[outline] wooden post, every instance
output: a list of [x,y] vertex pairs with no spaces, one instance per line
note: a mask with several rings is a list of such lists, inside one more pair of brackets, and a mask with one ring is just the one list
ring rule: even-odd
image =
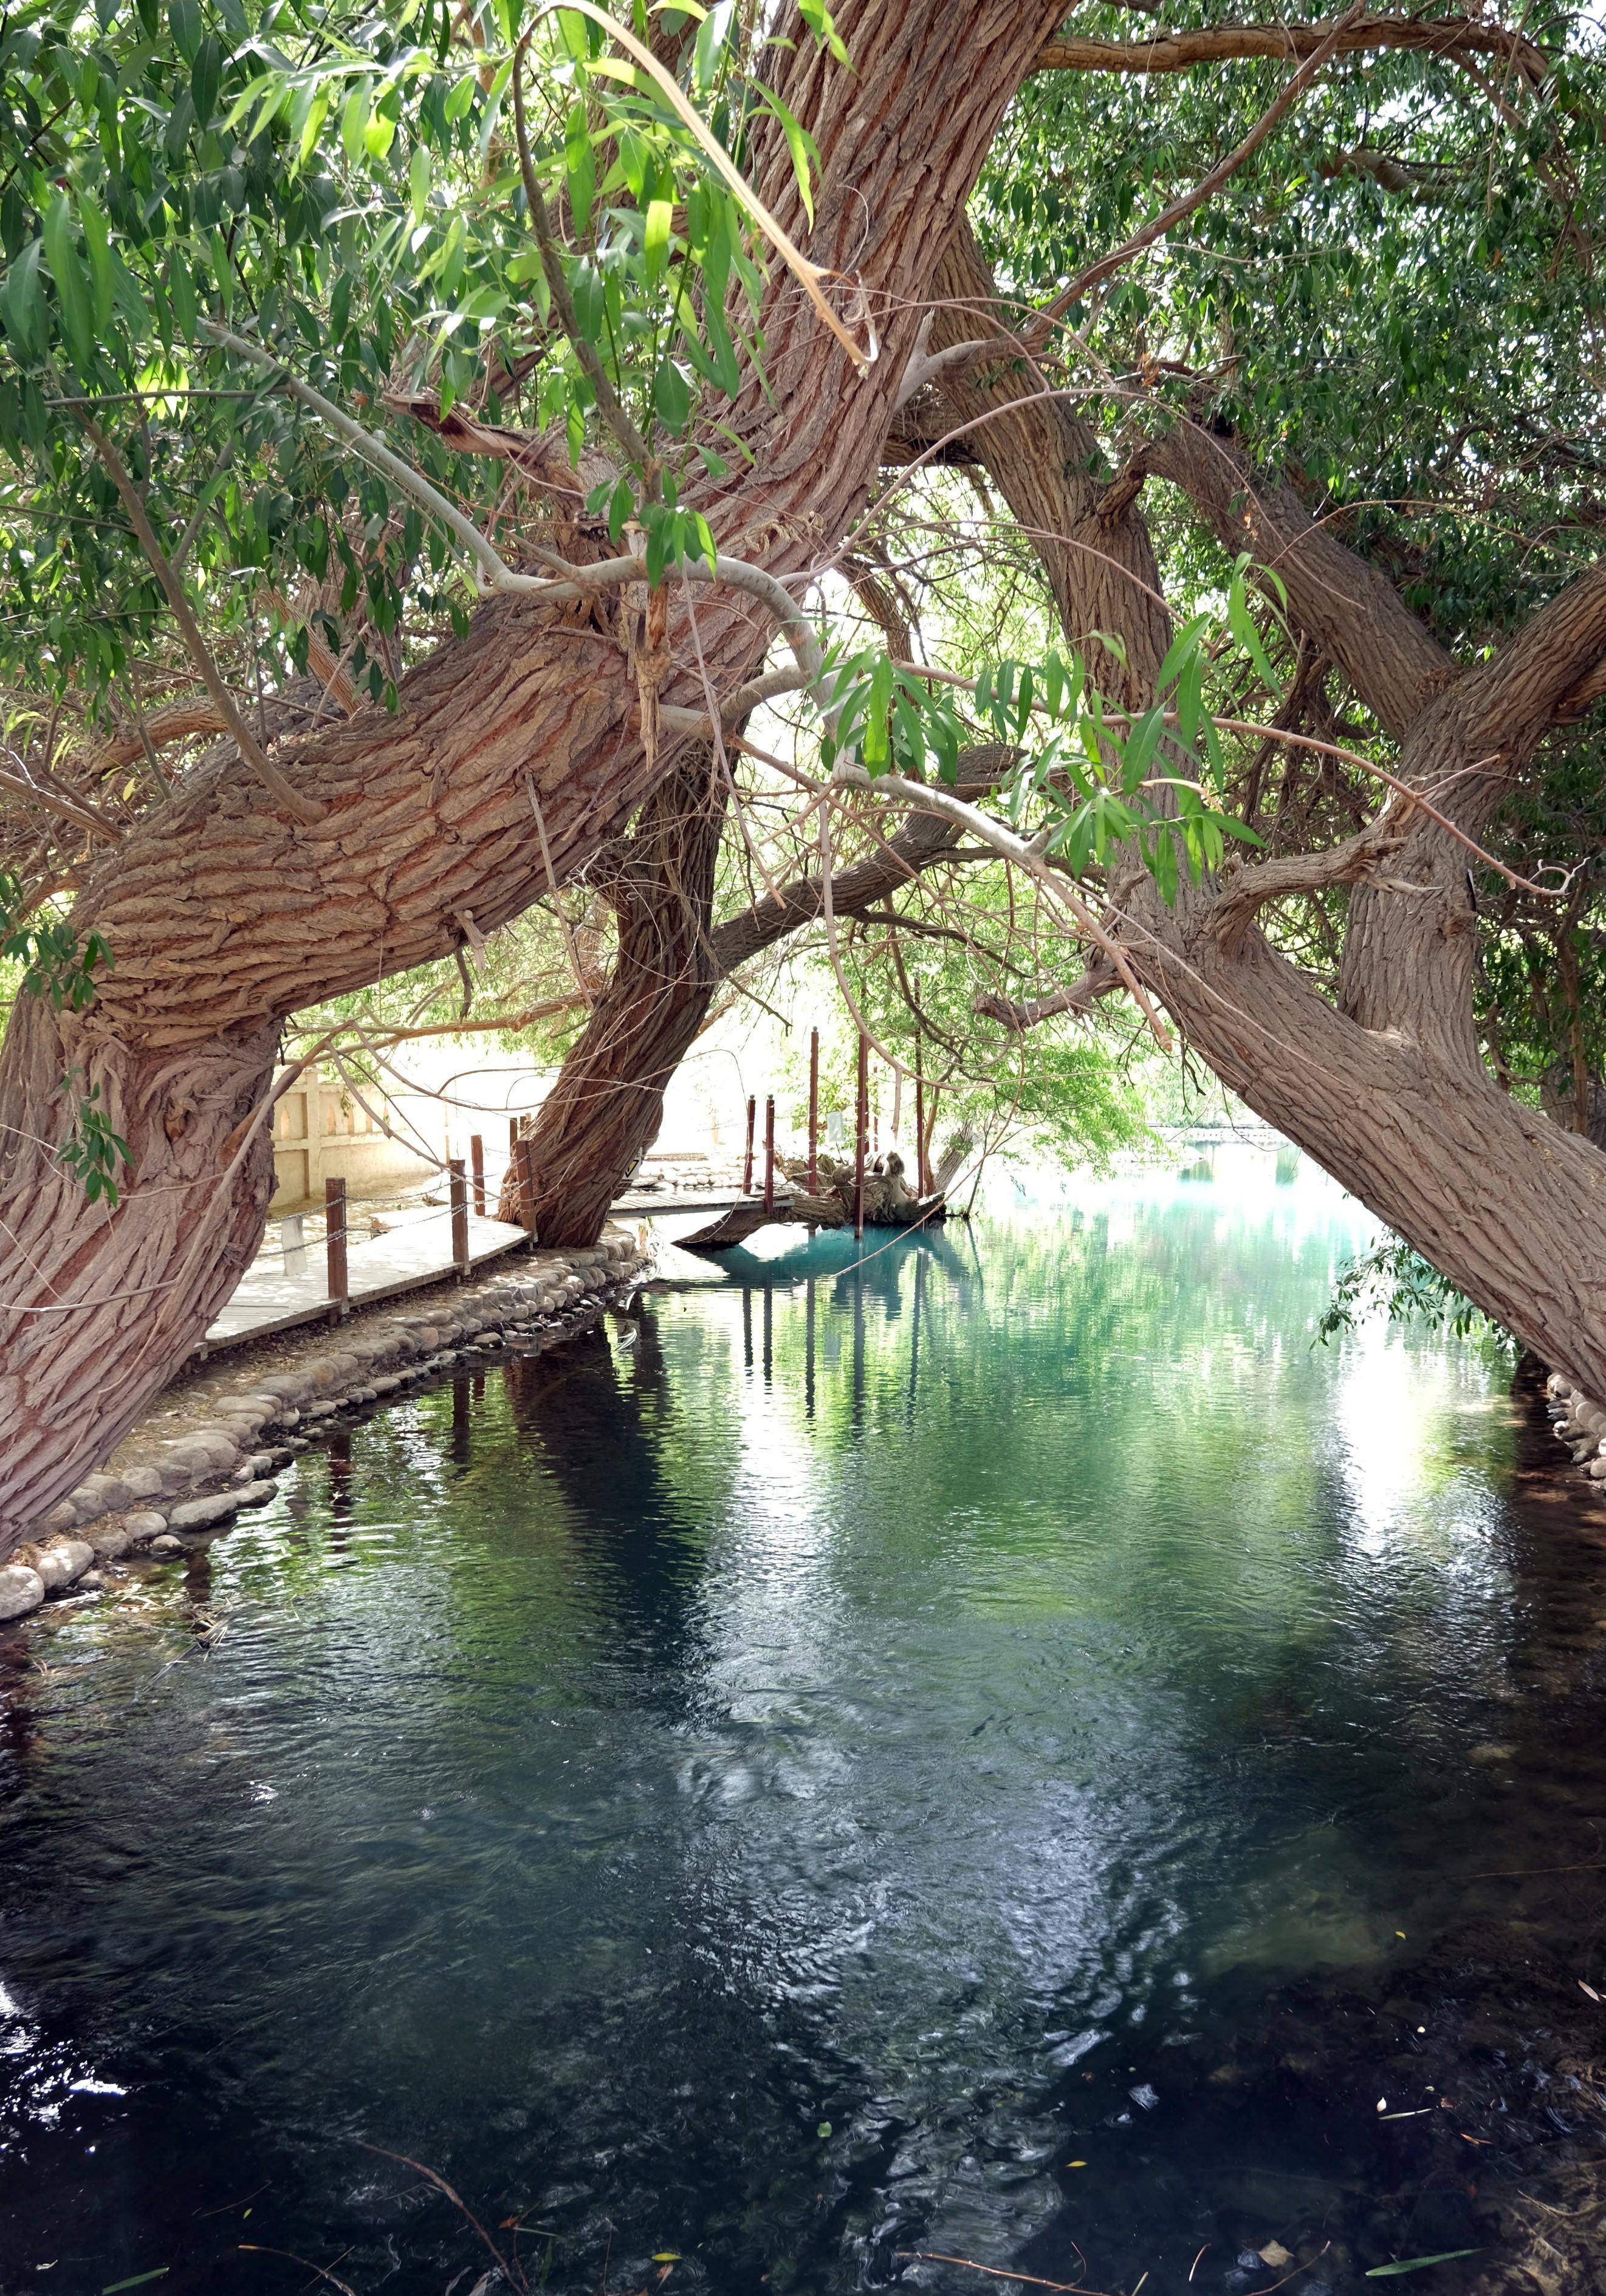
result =
[[747,1103],[746,1123],[746,1141],[742,1193],[744,1196],[751,1193],[756,1120],[756,1097],[749,1096]]
[[325,1184],[327,1283],[330,1323],[343,1321],[348,1311],[348,1276],[347,1250],[347,1219],[346,1183],[344,1178],[330,1177]]
[[922,1040],[917,1032],[915,1046],[916,1194],[922,1197],[928,1193],[927,1164],[924,1116]]
[[519,1180],[518,1195],[520,1219],[533,1249],[537,1242],[536,1225],[536,1177],[533,1142],[529,1137],[522,1137],[516,1143],[515,1160]]
[[817,1153],[819,1075],[819,1033],[817,1028],[811,1031],[808,1139],[807,1189],[811,1197],[818,1194]]
[[766,1212],[773,1212],[774,1206],[774,1155],[775,1111],[774,1095],[767,1095],[766,1103],[765,1167],[764,1203]]
[[447,1162],[450,1209],[452,1255],[460,1280],[466,1279],[470,1272],[467,1200],[464,1162],[462,1159],[449,1159]]
[[473,1206],[475,1217],[486,1218],[485,1159],[482,1136],[475,1135],[471,1137],[471,1168],[472,1181]]
[[862,1028],[859,1033],[856,1122],[855,1237],[862,1240],[864,1226],[864,1185],[868,1120],[868,1038]]

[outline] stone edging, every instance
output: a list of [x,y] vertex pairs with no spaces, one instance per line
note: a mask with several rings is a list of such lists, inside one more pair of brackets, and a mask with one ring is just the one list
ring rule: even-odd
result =
[[1581,1465],[1590,1480],[1598,1484],[1606,1481],[1606,1409],[1554,1372],[1550,1374],[1545,1384],[1548,1406],[1558,1437],[1571,1447],[1574,1464]]
[[385,1310],[377,1308],[318,1336],[294,1368],[265,1373],[223,1360],[184,1393],[193,1410],[158,1409],[137,1424],[108,1464],[45,1516],[34,1537],[0,1562],[0,1623],[20,1620],[67,1590],[102,1585],[96,1566],[139,1550],[168,1556],[274,1494],[276,1471],[310,1443],[308,1432],[343,1409],[365,1406],[511,1341],[551,1346],[594,1320],[603,1306],[624,1300],[650,1263],[651,1253],[616,1229],[588,1250],[537,1251],[490,1276]]

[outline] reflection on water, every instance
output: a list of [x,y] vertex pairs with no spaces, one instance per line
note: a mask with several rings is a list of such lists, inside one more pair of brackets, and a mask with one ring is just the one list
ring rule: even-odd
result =
[[1216,1152],[1211,1176],[1118,1185],[859,1252],[840,1234],[734,1255],[724,1282],[651,1295],[602,1336],[440,1385],[309,1452],[265,1515],[121,1603],[76,1608],[19,1685],[3,1750],[0,2070],[14,2272],[65,2292],[168,2267],[164,2290],[301,2285],[242,2241],[331,2261],[356,2286],[438,2291],[474,2259],[472,2237],[431,2188],[357,2139],[428,2161],[479,2209],[532,2226],[562,2285],[635,2287],[656,2250],[721,2291],[873,2284],[919,2247],[1076,2278],[1078,2243],[1102,2287],[1180,2286],[1189,2254],[1212,2240],[1216,2289],[1295,2207],[1325,2223],[1371,2176],[1356,2136],[1239,2095],[1233,2055],[1274,1988],[1315,1973],[1379,1985],[1469,1904],[1469,1874],[1554,1864],[1559,1813],[1600,1790],[1592,1628],[1581,1631],[1561,1523],[1523,1492],[1512,1409],[1485,1359],[1367,1329],[1336,1354],[1309,1344],[1334,1265],[1364,1230],[1320,1177]]

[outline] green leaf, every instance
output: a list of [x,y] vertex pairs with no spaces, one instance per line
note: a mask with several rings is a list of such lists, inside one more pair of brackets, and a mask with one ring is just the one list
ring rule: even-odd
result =
[[684,428],[690,415],[692,404],[692,392],[681,370],[673,361],[666,358],[660,364],[654,376],[652,393],[654,407],[660,419],[668,430],[678,433]]
[[839,63],[849,65],[848,53],[836,29],[832,15],[823,0],[799,0],[799,12],[820,45],[823,45]]
[[86,191],[78,191],[78,209],[88,257],[94,323],[102,334],[111,323],[115,307],[117,277],[106,220]]
[[1480,2252],[1478,2248],[1464,2248],[1456,2251],[1444,2251],[1370,2268],[1363,2276],[1372,2278],[1397,2276],[1430,2267],[1440,2263],[1463,2258]]
[[410,208],[414,223],[422,222],[427,205],[433,176],[433,157],[427,144],[421,142],[414,145],[409,163],[408,176]]
[[119,2292],[140,2286],[165,2276],[170,2270],[169,2267],[162,2267],[133,2277],[108,2284],[102,2289],[102,2296],[119,2296]]
[[329,110],[330,99],[328,91],[320,91],[314,99],[300,134],[297,162],[298,169],[305,168],[318,141]]
[[603,280],[595,265],[582,258],[572,268],[569,283],[577,320],[583,336],[594,345],[600,346],[603,343],[606,301]]
[[87,369],[94,364],[94,339],[88,281],[76,245],[71,212],[65,192],[58,191],[51,201],[43,224],[45,250],[49,259],[66,335],[80,367]]
[[222,45],[216,35],[209,33],[201,41],[193,61],[191,80],[191,92],[198,123],[204,128],[210,124],[216,107],[220,87],[223,62]]
[[1178,676],[1185,667],[1197,660],[1203,635],[1209,627],[1209,615],[1200,612],[1191,619],[1176,635],[1156,676],[1154,689],[1157,693],[1164,693],[1173,679]]
[[708,12],[699,27],[693,53],[693,80],[697,94],[705,99],[711,91],[717,73],[720,54],[728,38],[734,14],[734,0],[720,0],[720,4]]
[[669,200],[656,198],[649,202],[646,212],[643,244],[643,259],[646,280],[649,287],[655,287],[663,275],[668,261],[672,209]]
[[1282,696],[1282,687],[1267,655],[1247,604],[1244,573],[1241,569],[1233,574],[1229,588],[1228,609],[1229,626],[1235,642],[1250,658],[1266,686],[1274,695]]
[[348,94],[341,114],[340,138],[346,158],[354,168],[358,166],[364,155],[365,133],[371,107],[372,82],[367,77],[356,82]]
[[184,62],[193,64],[200,47],[204,27],[200,0],[169,0],[168,24],[176,47]]
[[185,340],[193,340],[195,336],[200,307],[194,282],[187,261],[183,252],[176,251],[166,270],[165,283],[180,332]]
[[768,88],[759,87],[756,91],[762,105],[776,118],[783,128],[793,164],[794,173],[808,222],[812,226],[814,215],[810,174],[811,164],[819,167],[819,153],[812,135],[804,128],[781,98]]
[[894,682],[891,659],[883,653],[877,657],[872,672],[864,712],[864,726],[860,745],[861,760],[873,773],[878,766],[885,769],[889,755],[888,719]]

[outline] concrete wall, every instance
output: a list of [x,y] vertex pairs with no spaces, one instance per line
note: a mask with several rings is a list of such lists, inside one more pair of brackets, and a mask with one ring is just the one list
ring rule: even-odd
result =
[[[337,1080],[318,1078],[308,1073],[282,1096],[274,1111],[275,1192],[269,1209],[273,1214],[324,1206],[325,1179],[344,1177],[350,1197],[373,1197],[422,1184],[436,1168],[428,1156],[410,1152],[404,1140],[415,1136],[414,1126],[397,1124],[392,1106],[364,1090],[365,1110]],[[420,1128],[423,1144],[436,1155],[443,1152],[443,1141]],[[382,1116],[400,1136],[388,1138],[373,1116]]]

